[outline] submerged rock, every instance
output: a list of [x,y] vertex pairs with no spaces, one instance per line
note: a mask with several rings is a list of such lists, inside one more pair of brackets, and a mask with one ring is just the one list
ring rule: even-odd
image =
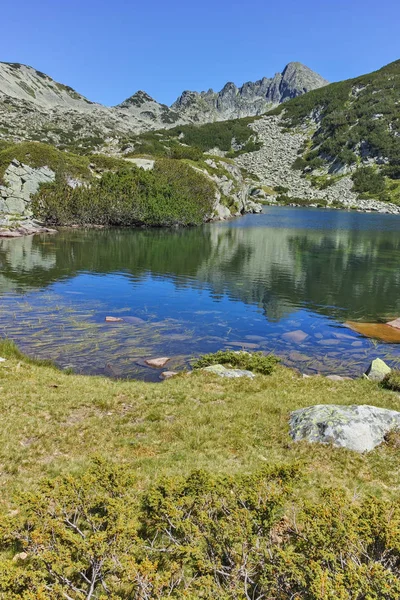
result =
[[283,339],[289,341],[300,344],[308,337],[308,334],[301,330],[296,330],[294,331],[285,333],[282,336]]
[[294,441],[306,440],[310,442],[329,443],[337,447],[341,447],[360,452],[369,451],[383,442],[386,434],[390,431],[400,426],[400,412],[364,405],[357,406],[321,405],[316,405],[292,412],[290,418],[290,434]]
[[120,317],[106,316],[105,319],[106,322],[121,322],[124,320]]
[[400,330],[400,317],[396,319],[387,323],[387,325],[399,330]]
[[208,367],[203,368],[202,370],[208,372],[213,373],[220,376],[220,377],[233,378],[247,377],[252,379],[255,378],[255,374],[250,371],[246,370],[229,368],[224,367],[223,365],[218,364],[216,365],[212,365]]
[[377,358],[378,359],[373,360],[365,373],[368,378],[373,381],[381,382],[387,374],[391,372],[391,368],[381,359]]
[[147,359],[145,361],[146,365],[156,368],[162,368],[170,361],[170,357],[159,357],[161,358]]
[[169,379],[179,374],[178,372],[174,371],[165,371],[161,373],[160,378],[164,380]]
[[384,323],[366,323],[349,321],[344,324],[356,332],[370,338],[377,339],[389,343],[400,343],[400,330],[392,325]]

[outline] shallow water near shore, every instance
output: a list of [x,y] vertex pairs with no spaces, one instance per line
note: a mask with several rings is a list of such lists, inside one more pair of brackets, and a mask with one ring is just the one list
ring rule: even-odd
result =
[[[400,217],[396,216],[286,207],[265,207],[263,215],[250,215],[228,222],[209,224],[199,228],[175,230],[65,230],[54,236],[45,235],[0,241],[0,336],[12,338],[27,355],[52,359],[62,368],[70,367],[76,372],[159,381],[160,371],[145,366],[144,358],[169,355],[168,370],[189,368],[191,360],[201,354],[225,348],[258,350],[276,353],[286,365],[298,368],[302,372],[359,376],[373,358],[379,356],[395,367],[400,367],[400,344],[386,344],[365,338],[345,326],[346,321],[387,321],[400,315]],[[121,317],[123,322],[105,323],[105,316]]]

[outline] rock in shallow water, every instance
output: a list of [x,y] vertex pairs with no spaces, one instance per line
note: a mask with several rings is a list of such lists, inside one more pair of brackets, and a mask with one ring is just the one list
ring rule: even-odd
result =
[[378,359],[373,360],[365,373],[369,380],[380,382],[385,378],[385,376],[391,372],[391,368],[381,359],[377,358]]
[[178,372],[174,371],[165,371],[161,373],[160,378],[160,379],[164,380],[169,379],[179,374]]
[[145,362],[148,366],[156,368],[162,368],[170,361],[170,357],[159,357],[161,358],[147,359],[146,358]]
[[250,371],[246,370],[236,369],[230,369],[223,366],[223,365],[218,364],[216,365],[212,365],[208,367],[203,368],[202,370],[216,374],[222,377],[230,378],[234,378],[247,377],[253,379],[256,375]]
[[337,405],[316,405],[292,412],[290,418],[290,434],[294,441],[306,440],[310,442],[330,443],[337,447],[341,447],[360,452],[369,451],[383,442],[386,434],[391,430],[400,426],[400,412],[364,405],[341,406]]

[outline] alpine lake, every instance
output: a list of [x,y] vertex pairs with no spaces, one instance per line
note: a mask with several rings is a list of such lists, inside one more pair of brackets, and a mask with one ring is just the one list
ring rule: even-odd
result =
[[[172,357],[164,369],[173,370],[189,369],[192,361],[202,354],[224,349],[270,352],[280,357],[284,364],[307,374],[335,374],[353,377],[361,376],[373,358],[380,357],[393,367],[400,367],[400,344],[382,342],[365,337],[347,326],[347,322],[385,322],[400,316],[400,216],[288,207],[265,207],[262,215],[248,215],[234,220],[185,229],[146,229],[62,230],[57,234],[0,240],[0,337],[12,339],[28,356],[53,360],[59,367],[81,373],[159,381],[160,370],[145,366],[145,358]],[[110,323],[105,320],[108,315],[123,320]]]

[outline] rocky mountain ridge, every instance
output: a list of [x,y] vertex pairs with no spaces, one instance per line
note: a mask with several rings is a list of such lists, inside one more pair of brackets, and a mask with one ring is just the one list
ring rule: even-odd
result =
[[247,82],[238,88],[234,83],[228,82],[220,92],[209,91],[200,93],[189,91],[184,92],[171,107],[173,109],[193,122],[206,122],[232,119],[263,114],[269,109],[290,99],[327,85],[328,81],[307,67],[298,62],[290,62],[281,73],[276,73],[273,78],[263,78],[255,82]]
[[201,123],[247,115],[257,115],[287,99],[327,84],[326,80],[299,63],[291,63],[272,79],[264,78],[255,83],[249,82],[238,88],[232,83],[227,83],[220,92],[184,92],[171,107],[159,103],[143,91],[139,91],[117,106],[107,107],[89,100],[69,86],[57,82],[47,75],[31,67],[17,63],[4,63],[0,64],[0,138],[16,140],[28,140],[43,141],[67,147],[86,143],[89,147],[95,147],[105,140],[156,129],[164,129],[187,123]]

